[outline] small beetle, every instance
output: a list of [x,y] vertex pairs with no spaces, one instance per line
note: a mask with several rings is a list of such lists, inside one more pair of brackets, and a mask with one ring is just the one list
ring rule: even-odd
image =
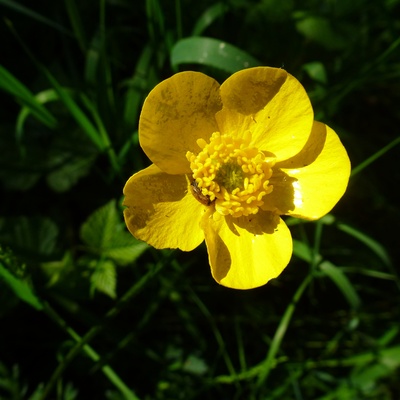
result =
[[196,181],[197,180],[193,180],[190,185],[191,190],[192,194],[196,199],[197,200],[204,205],[209,206],[210,206],[212,202],[209,196],[203,194],[201,188],[200,189]]

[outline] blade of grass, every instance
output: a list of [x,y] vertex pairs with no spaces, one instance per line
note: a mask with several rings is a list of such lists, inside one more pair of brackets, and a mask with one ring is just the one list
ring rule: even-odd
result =
[[2,280],[6,283],[19,299],[25,302],[37,310],[42,310],[43,306],[41,302],[38,297],[34,294],[32,290],[26,282],[21,280],[17,278],[3,266],[3,265],[0,261],[0,280]]
[[69,36],[72,36],[72,33],[61,25],[53,21],[34,11],[27,7],[20,4],[14,0],[0,0],[0,4],[16,11],[22,14],[39,22],[49,26]]
[[140,108],[144,95],[147,83],[147,78],[149,74],[149,70],[152,68],[153,48],[150,44],[147,44],[142,51],[137,63],[133,77],[127,82],[128,86],[128,90],[126,96],[124,111],[124,121],[129,128],[133,128],[137,123]]
[[346,233],[357,240],[362,243],[370,249],[387,267],[392,267],[392,263],[390,258],[387,252],[383,246],[375,240],[369,236],[357,229],[347,224],[343,223],[337,223],[337,228],[342,231]]
[[102,144],[109,157],[110,162],[113,168],[114,172],[118,173],[120,172],[120,168],[117,157],[113,148],[111,141],[102,121],[95,107],[86,96],[82,94],[82,99],[85,105],[91,113],[93,118],[96,123],[98,130],[99,136],[100,134]]
[[111,146],[111,142],[105,129],[97,112],[95,112],[95,108],[91,107],[92,113],[99,125],[99,131],[81,109],[66,89],[62,87],[48,69],[39,62],[37,61],[35,57],[19,36],[12,26],[10,28],[13,33],[25,51],[32,60],[38,69],[47,79],[57,93],[64,106],[68,109],[71,115],[80,126],[88,137],[96,146],[101,151],[107,151],[110,159],[111,164],[115,172],[119,172],[119,167],[115,153]]
[[81,16],[78,10],[75,0],[65,0],[66,10],[74,33],[82,52],[86,54],[87,44],[87,40],[84,28],[84,24],[82,22]]
[[[18,115],[16,125],[16,138],[18,143],[21,143],[23,138],[25,122],[28,116],[32,113],[30,107],[24,106]],[[45,104],[45,103],[58,100],[59,98],[56,92],[52,89],[48,89],[38,93],[34,96],[39,104]]]
[[263,387],[272,369],[278,361],[276,357],[293,315],[297,305],[301,298],[305,290],[312,281],[314,277],[314,274],[309,273],[298,288],[293,296],[282,317],[276,330],[265,359],[257,365],[247,370],[235,375],[223,375],[215,377],[212,381],[216,382],[230,384],[234,383],[235,381],[246,380],[253,378],[258,378],[254,387],[259,389]]
[[[88,356],[97,363],[100,359],[99,355],[87,344],[92,340],[104,329],[106,325],[122,311],[129,303],[146,285],[150,281],[157,275],[164,265],[170,261],[171,253],[156,264],[152,265],[152,268],[123,295],[118,301],[115,306],[106,313],[101,324],[93,326],[83,337],[78,336],[75,331],[67,325],[65,321],[46,303],[44,311],[66,332],[76,341],[75,346],[67,354],[62,363],[60,363],[44,387],[42,397],[38,400],[43,400],[48,397],[59,378],[67,367],[83,349]],[[126,386],[124,382],[113,372],[109,366],[103,366],[102,369],[105,374],[110,380],[124,395],[127,400],[139,400],[134,392]]]
[[315,226],[314,245],[312,251],[312,261],[310,267],[311,271],[313,272],[319,263],[321,259],[321,257],[319,253],[320,251],[320,245],[322,236],[322,232],[324,224],[319,220],[320,221],[316,221]]
[[[91,360],[98,362],[101,357],[92,347],[85,342],[83,338],[79,335],[70,327],[66,323],[48,304],[45,304],[45,312],[75,340],[79,345],[79,349],[77,345],[70,351],[62,362],[58,366],[52,376],[43,389],[39,400],[45,400],[50,394],[51,390],[52,390],[56,380],[58,380],[65,368],[80,351],[82,349]],[[104,374],[109,380],[120,392],[126,400],[139,400],[134,391],[127,386],[113,369],[109,365],[105,365],[101,368]]]
[[351,307],[354,309],[358,309],[361,304],[361,300],[358,295],[354,287],[343,271],[328,261],[323,261],[319,267],[322,272],[333,281],[346,299]]
[[291,320],[297,305],[305,290],[313,279],[313,274],[308,274],[296,291],[290,303],[287,307],[276,330],[268,351],[264,361],[259,364],[258,377],[256,384],[256,388],[261,388],[265,383],[268,378],[269,374],[274,366],[276,360],[276,356],[278,352]]
[[191,297],[205,317],[206,317],[210,325],[219,347],[219,349],[222,354],[223,359],[231,377],[235,377],[237,374],[233,365],[233,363],[228,352],[227,353],[225,342],[220,331],[217,326],[213,317],[210,312],[206,306],[197,295],[191,288],[189,288]]
[[16,78],[6,69],[0,65],[0,89],[1,89],[15,97],[20,103],[30,110],[31,113],[41,122],[48,127],[52,129],[56,127],[57,121],[55,117],[41,104],[33,93],[20,81]]
[[202,15],[198,19],[192,31],[192,36],[199,36],[203,34],[203,32],[219,18],[225,14],[228,9],[227,3],[223,2],[219,2],[212,5],[204,11]]
[[387,145],[382,148],[355,167],[352,169],[351,173],[351,177],[355,176],[371,164],[384,155],[390,150],[394,147],[400,143],[400,136],[399,136]]
[[57,93],[60,99],[69,111],[71,115],[89,138],[98,148],[101,152],[107,147],[103,141],[99,132],[77,104],[69,94],[67,90],[64,89],[47,69],[43,66],[39,64],[40,69],[52,86]]

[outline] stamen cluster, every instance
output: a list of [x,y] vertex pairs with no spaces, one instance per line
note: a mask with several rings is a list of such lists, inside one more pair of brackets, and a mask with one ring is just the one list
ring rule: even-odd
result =
[[196,155],[188,151],[186,155],[190,165],[196,185],[201,192],[202,196],[208,196],[211,205],[215,202],[215,209],[222,215],[231,215],[235,217],[246,216],[257,213],[260,207],[264,204],[263,197],[272,192],[273,188],[269,183],[275,161],[273,157],[266,157],[264,153],[256,148],[250,146],[251,140],[251,131],[246,131],[244,135],[239,137],[218,132],[213,133],[208,144],[204,139],[200,139],[196,142],[202,150]]

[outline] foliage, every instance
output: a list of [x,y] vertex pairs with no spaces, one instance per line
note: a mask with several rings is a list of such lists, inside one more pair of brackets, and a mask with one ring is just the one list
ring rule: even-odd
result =
[[[400,395],[398,378],[400,360],[399,249],[395,228],[400,223],[399,201],[396,189],[400,177],[397,165],[399,137],[400,49],[399,0],[318,1],[236,0],[190,2],[186,0],[163,2],[159,0],[63,2],[0,0],[1,19],[0,114],[0,399],[103,399],[397,399]],[[130,175],[149,164],[138,143],[137,122],[145,96],[158,82],[179,70],[199,70],[221,81],[239,69],[254,64],[285,68],[306,86],[317,118],[333,127],[348,150],[353,168],[349,189],[332,214],[313,224],[287,219],[295,240],[294,257],[282,276],[262,288],[248,291],[231,290],[217,286],[210,276],[205,247],[192,252],[157,251],[134,239],[126,230],[122,217],[122,187]]]

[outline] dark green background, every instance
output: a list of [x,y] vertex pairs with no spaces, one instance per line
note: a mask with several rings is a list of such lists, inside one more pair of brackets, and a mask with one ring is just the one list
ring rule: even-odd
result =
[[[249,1],[92,1],[0,1],[0,12],[0,168],[0,399],[356,399],[399,399],[398,367],[400,363],[399,251],[399,191],[400,55],[400,4],[399,0]],[[141,105],[147,93],[160,81],[183,69],[203,71],[221,82],[243,65],[264,65],[286,69],[303,83],[312,100],[316,117],[336,130],[347,150],[354,169],[347,192],[329,216],[314,224],[288,219],[295,243],[294,258],[281,276],[264,287],[247,291],[237,291],[217,286],[210,274],[204,245],[190,253],[153,250],[134,240],[126,231],[122,218],[122,188],[131,174],[150,164],[138,145],[137,126]],[[44,91],[55,99],[41,105],[32,96]],[[213,50],[222,42],[229,44],[225,56]],[[205,48],[210,57],[198,58]]]

